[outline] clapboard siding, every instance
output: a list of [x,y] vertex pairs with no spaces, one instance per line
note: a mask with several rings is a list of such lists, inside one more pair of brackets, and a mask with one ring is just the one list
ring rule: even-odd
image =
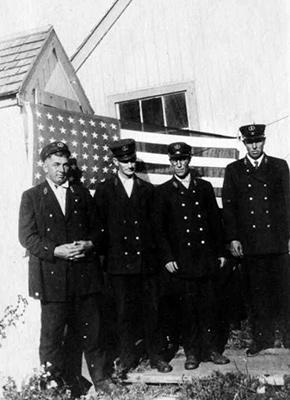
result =
[[[196,96],[196,111],[198,118],[192,118],[190,129],[224,134],[232,136],[238,133],[238,126],[254,122],[267,124],[280,119],[289,114],[288,41],[290,30],[288,21],[290,4],[288,0],[198,0],[133,0],[115,24],[77,72],[94,109],[97,114],[114,116],[108,103],[113,95],[123,94],[150,88],[161,88],[167,85],[185,82],[193,82]],[[289,159],[289,118],[285,118],[267,128],[268,140],[267,147],[271,153]],[[191,106],[188,113],[194,112]]]

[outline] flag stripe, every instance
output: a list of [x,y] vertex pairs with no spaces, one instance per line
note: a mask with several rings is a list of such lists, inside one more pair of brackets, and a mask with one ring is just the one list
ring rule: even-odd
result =
[[172,177],[172,169],[170,165],[167,150],[168,144],[182,141],[188,143],[192,148],[192,155],[190,167],[194,169],[197,174],[212,184],[219,205],[221,208],[221,194],[225,169],[228,164],[236,160],[239,154],[237,147],[238,141],[236,137],[228,137],[223,136],[206,134],[202,133],[198,136],[196,132],[192,135],[190,131],[185,131],[179,130],[178,134],[159,133],[121,129],[121,138],[132,138],[136,140],[137,158],[136,173],[142,178],[156,185],[162,184]]
[[[191,165],[198,167],[206,167],[208,166],[220,168],[224,168],[231,162],[235,161],[235,159],[228,158],[206,157],[197,157],[193,156],[191,159]],[[137,156],[138,158],[146,163],[161,164],[168,165],[169,163],[168,155],[166,154],[160,154],[140,152],[137,152]]]
[[148,143],[163,144],[169,145],[170,143],[184,141],[192,147],[211,148],[217,148],[221,149],[228,148],[236,149],[237,147],[238,141],[236,137],[231,137],[227,138],[221,137],[189,136],[186,135],[186,130],[184,135],[178,135],[149,132],[128,130],[121,129],[121,138],[132,138],[136,140],[136,142]]
[[[168,175],[172,174],[172,169],[170,165],[165,165],[153,163],[145,163],[142,159],[142,162],[138,157],[137,161],[138,159],[136,166],[136,172],[139,173],[155,174],[164,175]],[[202,167],[198,168],[194,167],[195,170],[199,176],[215,177],[219,177],[223,178],[224,174],[225,168]]]
[[[163,183],[169,180],[172,176],[173,175],[169,175],[154,173],[142,173],[137,172],[137,173],[139,177],[156,185]],[[214,188],[219,189],[223,188],[222,187],[223,182],[223,178],[213,177],[204,177],[202,178],[206,180],[212,184]]]
[[[196,147],[192,147],[192,155],[198,157],[216,157],[225,158],[236,159],[238,153],[237,149],[231,148],[216,148]],[[167,154],[167,144],[146,143],[138,141],[136,143],[136,150],[143,153],[166,154]]]

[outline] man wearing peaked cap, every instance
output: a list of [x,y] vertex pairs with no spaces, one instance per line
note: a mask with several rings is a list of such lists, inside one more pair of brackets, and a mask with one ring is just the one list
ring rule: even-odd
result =
[[42,150],[40,154],[41,161],[44,162],[47,158],[53,154],[61,153],[66,154],[67,157],[70,157],[70,153],[71,154],[66,144],[62,142],[58,141],[55,141],[45,146]]
[[170,158],[171,159],[183,157],[191,157],[191,147],[185,143],[183,142],[175,142],[177,143],[173,143],[168,146],[168,154]]
[[92,380],[97,389],[103,379],[103,361],[99,347],[99,305],[98,294],[100,290],[102,277],[96,252],[103,235],[101,226],[96,215],[94,230],[91,223],[92,207],[92,199],[87,189],[81,186],[69,183],[68,178],[70,152],[66,144],[59,142],[53,142],[44,147],[40,155],[46,177],[45,181],[25,191],[22,195],[19,218],[19,241],[29,252],[29,295],[41,301],[41,331],[39,351],[41,364],[59,386],[64,385],[71,390],[73,398],[84,394],[81,371],[82,367],[82,353],[84,353]]
[[226,168],[223,189],[223,212],[227,241],[233,256],[241,260],[250,309],[250,319],[252,324],[253,342],[247,351],[249,356],[257,354],[260,350],[274,346],[278,339],[283,338],[284,346],[289,347],[289,273],[288,260],[290,224],[289,193],[289,169],[285,160],[269,156],[264,152],[265,138],[265,124],[252,124],[240,127],[242,139],[247,151],[246,157],[229,164]]
[[110,149],[113,153],[114,157],[120,161],[126,161],[136,156],[135,150],[136,144],[134,139],[121,139],[121,140],[114,142],[110,145]]
[[217,343],[216,306],[217,300],[214,288],[213,281],[219,270],[225,264],[225,251],[220,214],[211,184],[204,180],[196,177],[195,173],[189,167],[191,156],[191,147],[183,142],[176,142],[168,145],[168,153],[172,169],[174,174],[172,179],[157,187],[156,192],[154,221],[155,223],[156,243],[164,275],[165,288],[168,292],[164,298],[168,302],[173,300],[177,304],[178,316],[175,321],[175,330],[181,334],[182,342],[186,356],[185,369],[196,369],[201,361],[211,361],[217,364],[225,364],[230,361],[219,352]]
[[247,141],[246,142],[249,140],[252,141],[258,138],[261,139],[265,138],[265,134],[264,134],[266,126],[262,124],[251,124],[253,125],[248,125],[240,127],[239,129],[242,135],[243,141]]
[[113,154],[113,162],[118,170],[117,175],[100,184],[95,193],[95,206],[103,220],[103,224],[107,227],[107,246],[108,274],[116,304],[118,318],[119,350],[119,356],[115,363],[116,367],[113,377],[121,379],[125,377],[126,373],[139,359],[140,351],[135,343],[141,340],[150,362],[151,367],[163,373],[169,372],[173,369],[162,357],[157,323],[158,313],[157,279],[158,273],[155,244],[153,234],[152,206],[154,195],[154,188],[152,184],[141,179],[135,174],[136,162],[135,141],[131,139],[122,139],[109,146]]

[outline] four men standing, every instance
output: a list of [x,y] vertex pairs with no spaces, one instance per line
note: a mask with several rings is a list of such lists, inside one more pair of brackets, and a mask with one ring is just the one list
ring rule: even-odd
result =
[[[135,140],[125,139],[112,144],[113,161],[119,173],[98,186],[93,201],[88,191],[81,186],[69,183],[68,176],[70,151],[63,142],[52,142],[40,152],[47,180],[23,193],[20,210],[19,229],[20,243],[29,250],[29,294],[41,301],[42,320],[40,346],[40,360],[51,373],[52,379],[69,384],[78,396],[81,383],[81,359],[84,352],[93,383],[97,387],[103,379],[103,361],[98,341],[100,325],[98,309],[98,294],[101,288],[102,276],[98,255],[105,252],[110,283],[116,301],[120,347],[120,354],[116,364],[117,375],[122,378],[138,358],[138,343],[143,340],[151,366],[161,372],[170,372],[173,368],[161,357],[163,341],[159,309],[158,288],[160,271],[167,291],[175,298],[179,311],[179,331],[186,356],[185,369],[196,369],[201,361],[211,361],[217,364],[225,364],[230,361],[218,351],[217,304],[215,285],[220,270],[225,264],[225,244],[221,216],[211,184],[199,178],[190,169],[191,147],[182,141],[168,145],[169,158],[174,174],[172,179],[156,188],[135,175],[136,161]],[[285,161],[264,155],[265,125],[248,125],[240,128],[247,151],[246,157],[231,164],[226,169],[223,192],[223,215],[227,242],[233,255],[242,259],[244,274],[246,280],[253,327],[254,343],[247,351],[250,356],[265,348],[273,345],[277,328],[285,332],[285,317],[289,310],[289,296],[287,255],[289,251],[290,216],[289,207],[289,170]],[[289,338],[285,335],[283,344],[288,345]]]

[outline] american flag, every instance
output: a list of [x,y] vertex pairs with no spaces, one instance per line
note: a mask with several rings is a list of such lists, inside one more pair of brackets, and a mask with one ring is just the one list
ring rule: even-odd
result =
[[110,143],[119,139],[120,135],[119,123],[117,119],[73,112],[41,105],[31,105],[32,110],[34,129],[34,146],[33,183],[37,184],[44,180],[45,175],[39,155],[43,147],[52,142],[57,141],[61,141],[67,145],[71,152],[71,169],[70,180],[78,180],[84,184],[89,190],[94,190],[97,183],[104,180],[113,173],[117,172],[112,162],[111,152],[109,148]]
[[192,157],[190,166],[196,171],[198,175],[212,184],[219,205],[221,208],[221,194],[225,170],[227,165],[238,158],[239,154],[238,148],[239,142],[236,136],[231,137],[218,134],[185,130],[176,130],[169,133],[142,131],[138,131],[127,129],[121,129],[121,138],[134,138],[137,143],[137,174],[142,178],[149,181],[155,185],[160,184],[168,180],[172,177],[172,173],[167,152],[167,146],[171,143],[180,141],[185,142],[192,147]]

